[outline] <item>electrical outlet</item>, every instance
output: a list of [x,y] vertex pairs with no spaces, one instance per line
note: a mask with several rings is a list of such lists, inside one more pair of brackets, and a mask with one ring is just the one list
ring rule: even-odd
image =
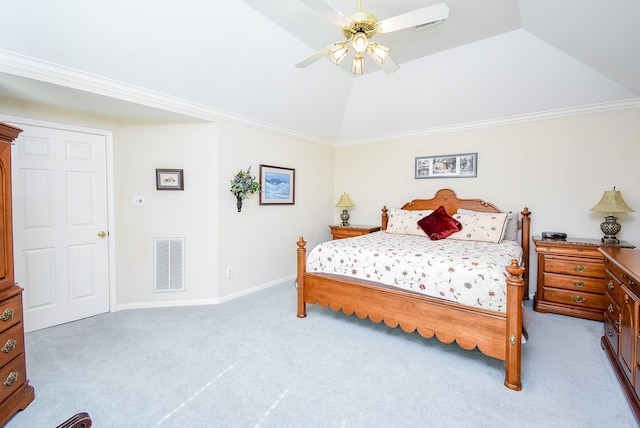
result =
[[231,278],[233,275],[233,269],[232,267],[228,267],[226,270],[226,276],[227,278]]
[[136,206],[144,206],[145,204],[145,199],[144,195],[134,195],[133,198],[133,205]]

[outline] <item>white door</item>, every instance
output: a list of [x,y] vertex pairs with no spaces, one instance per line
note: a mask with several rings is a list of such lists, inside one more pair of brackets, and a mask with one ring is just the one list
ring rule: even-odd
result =
[[16,123],[23,131],[16,141],[12,154],[14,252],[16,281],[24,290],[24,324],[27,332],[91,316],[109,311],[109,294],[108,205],[106,155],[106,135],[102,135]]

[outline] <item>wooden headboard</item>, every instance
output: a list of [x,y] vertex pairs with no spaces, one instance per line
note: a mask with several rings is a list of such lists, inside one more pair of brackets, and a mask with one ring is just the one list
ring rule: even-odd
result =
[[[458,209],[465,209],[484,212],[503,212],[492,204],[479,199],[459,199],[454,191],[450,189],[440,189],[432,199],[415,199],[403,205],[401,209],[408,210],[434,210],[443,205],[449,215],[455,214]],[[382,229],[386,231],[388,219],[387,207],[382,208]]]
[[417,199],[405,204],[401,209],[412,210],[436,209],[440,206],[444,206],[449,215],[456,213],[458,209],[465,209],[484,212],[503,212],[495,206],[480,199],[459,199],[454,191],[450,189],[441,189],[436,194],[434,198],[430,199]]

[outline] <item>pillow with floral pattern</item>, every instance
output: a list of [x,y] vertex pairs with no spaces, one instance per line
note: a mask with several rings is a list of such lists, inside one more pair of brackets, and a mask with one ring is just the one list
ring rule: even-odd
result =
[[388,212],[388,220],[386,233],[413,235],[426,236],[423,230],[418,226],[417,222],[432,213],[434,210],[406,210],[394,208],[390,208]]

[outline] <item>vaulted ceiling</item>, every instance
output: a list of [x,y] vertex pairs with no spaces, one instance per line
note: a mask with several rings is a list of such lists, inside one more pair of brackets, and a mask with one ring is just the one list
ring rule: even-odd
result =
[[[273,129],[317,141],[340,144],[427,133],[434,130],[587,107],[640,102],[640,2],[636,0],[482,0],[443,0],[450,10],[447,21],[419,30],[412,28],[375,36],[377,42],[390,47],[400,70],[388,75],[368,60],[364,75],[356,76],[325,58],[305,68],[296,68],[294,64],[343,37],[339,27],[300,0],[183,0],[179,3],[150,0],[60,0],[34,3],[21,0],[3,0],[0,33],[0,97],[36,102],[120,117],[147,117],[180,119],[233,120]],[[380,20],[441,2],[437,0],[362,0],[362,10],[375,14]],[[358,0],[327,0],[346,16],[358,10]]]

